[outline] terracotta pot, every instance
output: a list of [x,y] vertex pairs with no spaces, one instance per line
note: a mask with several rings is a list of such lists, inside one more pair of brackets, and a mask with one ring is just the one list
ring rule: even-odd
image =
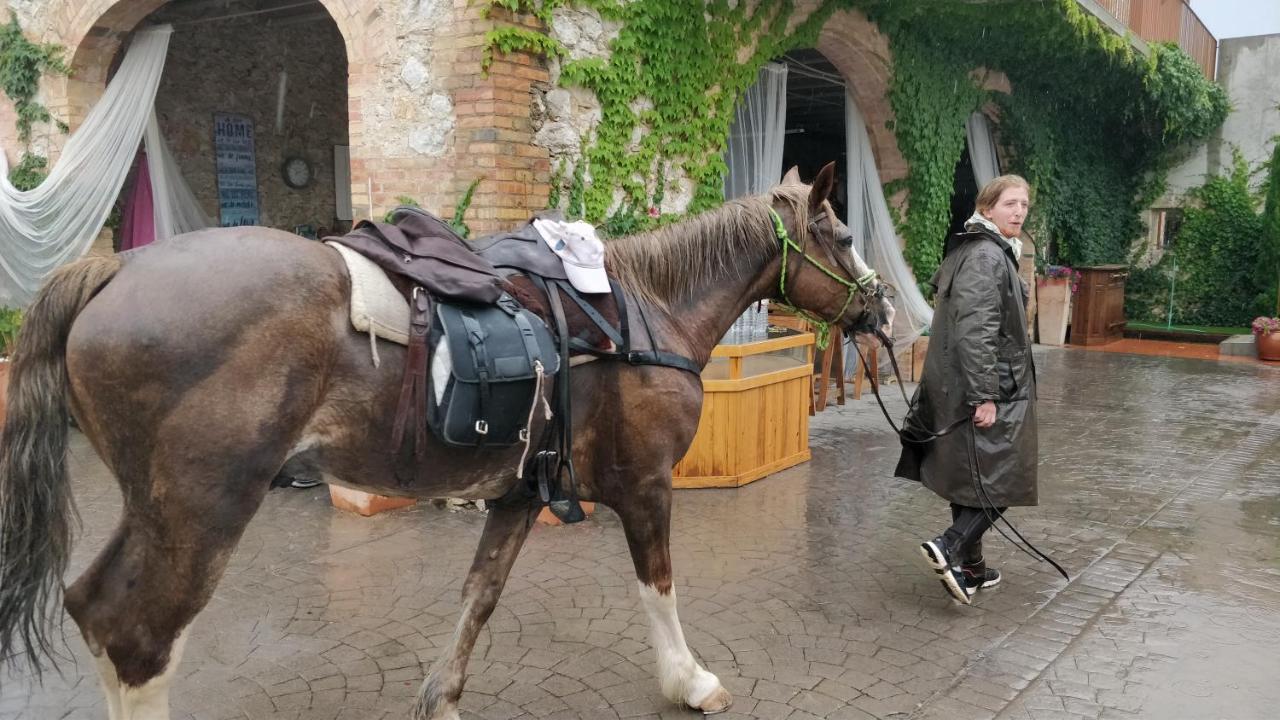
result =
[[1059,346],[1064,345],[1071,311],[1071,294],[1069,278],[1043,278],[1037,278],[1037,317],[1039,325],[1039,342],[1044,345]]
[[10,364],[6,360],[0,363],[0,428],[3,428],[5,424],[7,390]]
[[1257,355],[1260,360],[1274,361],[1280,361],[1280,332],[1270,332],[1270,333],[1255,334],[1255,344]]

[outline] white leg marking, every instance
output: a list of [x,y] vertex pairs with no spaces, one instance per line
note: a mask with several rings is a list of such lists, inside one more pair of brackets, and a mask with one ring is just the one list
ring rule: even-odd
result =
[[676,594],[673,587],[668,594],[662,595],[653,587],[640,583],[639,589],[642,602],[648,614],[650,623],[650,641],[656,650],[659,679],[664,696],[673,702],[683,703],[698,709],[718,692],[723,692],[718,678],[698,665],[687,646],[678,618]]
[[161,674],[138,687],[122,686],[121,700],[122,710],[121,720],[169,720],[169,690],[181,658],[189,628],[184,628],[177,636],[170,650],[169,662]]
[[104,649],[100,654],[95,653],[94,657],[97,664],[101,684],[106,700],[109,720],[123,720],[121,709],[121,688],[114,665],[107,656]]

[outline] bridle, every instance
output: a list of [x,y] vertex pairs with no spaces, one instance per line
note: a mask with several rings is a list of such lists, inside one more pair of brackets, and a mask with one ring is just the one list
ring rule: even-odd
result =
[[[831,325],[837,325],[855,298],[859,297],[863,300],[864,312],[872,307],[872,302],[884,298],[886,290],[883,284],[875,284],[878,274],[874,269],[859,275],[838,252],[833,253],[834,260],[845,276],[836,273],[820,260],[811,255],[791,237],[777,211],[769,208],[775,234],[781,246],[781,266],[779,290],[783,305],[815,327],[817,348],[825,349],[829,343]],[[846,298],[839,311],[831,319],[824,319],[798,307],[790,300],[787,282],[791,252],[798,253],[801,257],[846,289]],[[819,223],[824,220],[831,221],[825,208],[811,218],[808,224],[808,232],[815,240],[820,237]]]

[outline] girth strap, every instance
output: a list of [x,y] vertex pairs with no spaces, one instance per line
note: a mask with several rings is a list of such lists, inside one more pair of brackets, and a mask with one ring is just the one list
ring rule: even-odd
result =
[[430,294],[420,287],[415,287],[411,299],[411,316],[410,335],[404,375],[391,437],[391,452],[398,452],[403,444],[410,414],[414,416],[414,457],[420,467],[426,453],[427,439],[426,399],[427,391],[428,338],[431,324],[432,302]]

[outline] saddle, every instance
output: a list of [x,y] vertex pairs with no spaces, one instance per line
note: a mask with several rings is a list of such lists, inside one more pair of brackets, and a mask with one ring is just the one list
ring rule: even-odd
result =
[[[402,452],[412,418],[415,476],[424,473],[427,427],[447,444],[477,447],[508,447],[520,441],[527,447],[516,474],[524,480],[498,502],[540,500],[566,523],[583,519],[571,455],[572,442],[568,378],[573,354],[620,359],[633,364],[666,365],[699,374],[701,369],[690,359],[655,350],[631,352],[625,294],[611,278],[612,293],[583,297],[568,281],[559,257],[544,243],[531,222],[511,232],[483,237],[470,246],[442,220],[422,210],[402,207],[393,212],[390,223],[363,221],[349,234],[325,240],[338,246],[353,273],[353,323],[372,336],[388,322],[356,318],[353,251],[383,270],[408,306],[407,356],[391,441],[393,452]],[[527,420],[542,397],[544,371],[555,380],[555,407],[532,456]],[[442,354],[450,367],[441,371]],[[381,338],[396,334],[377,332]]]

